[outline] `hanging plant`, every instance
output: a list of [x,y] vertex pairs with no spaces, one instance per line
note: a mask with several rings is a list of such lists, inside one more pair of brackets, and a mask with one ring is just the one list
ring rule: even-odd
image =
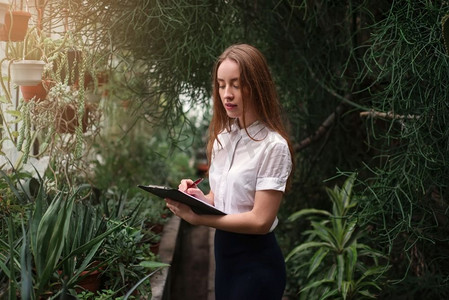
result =
[[[25,103],[22,107],[21,112],[23,117],[22,120],[22,125],[20,128],[18,141],[17,146],[18,151],[21,151],[24,153],[22,160],[23,160],[23,163],[27,163],[28,158],[32,141],[31,134],[31,120],[29,112],[29,106]],[[25,148],[22,150],[23,143],[25,143]]]
[[88,125],[90,107],[84,107],[84,103],[80,103],[80,91],[75,89],[72,87],[62,83],[58,83],[50,89],[48,96],[51,107],[54,112],[54,116],[56,132],[61,133],[67,133],[72,134],[76,133],[78,126],[81,133],[86,132]]
[[[90,40],[86,41],[85,36],[65,28],[65,32],[58,32],[58,27],[52,27],[51,33],[60,34],[61,38],[57,39],[52,39],[46,36],[48,21],[44,12],[47,2],[40,5],[35,28],[26,26],[27,30],[23,38],[16,36],[16,15],[25,15],[27,22],[31,16],[28,12],[21,14],[15,12],[12,4],[5,16],[5,23],[2,27],[0,15],[0,38],[7,42],[5,46],[5,56],[1,62],[8,62],[3,65],[4,73],[1,77],[0,81],[3,91],[4,98],[2,102],[14,105],[15,87],[21,92],[16,113],[16,131],[10,130],[11,126],[3,126],[8,135],[7,139],[11,140],[23,154],[23,160],[27,160],[29,156],[37,157],[48,154],[53,159],[58,160],[61,154],[68,165],[82,164],[81,156],[85,155],[90,139],[98,133],[99,128],[92,125],[98,123],[99,117],[98,104],[93,105],[85,100],[88,95],[97,96],[102,93],[96,89],[102,85],[104,77],[97,77],[98,70],[107,70],[108,51],[98,54],[98,48],[92,45]],[[31,75],[29,66],[33,66],[37,73],[30,79],[17,78],[18,75]],[[1,3],[6,0],[0,0],[0,11]]]
[[[84,105],[80,104],[80,91],[62,83],[56,83],[50,89],[46,99],[39,101],[35,101],[23,102],[21,110],[22,120],[18,142],[18,150],[24,152],[24,163],[30,154],[30,147],[34,142],[35,138],[39,135],[41,143],[39,156],[49,150],[58,153],[74,154],[74,158],[79,158],[83,155],[84,133],[92,128],[92,134],[95,134],[92,125],[98,122],[99,118],[99,114],[95,107],[88,104]],[[59,138],[64,135],[63,139]]]
[[24,11],[10,11],[5,13],[5,17],[4,24],[0,28],[0,41],[13,41],[11,42],[23,41],[25,37],[27,32],[29,19],[31,18],[31,13]]
[[11,70],[11,82],[20,86],[36,86],[41,83],[44,70],[46,63],[43,59],[44,55],[44,50],[43,41],[41,36],[36,28],[31,28],[23,42],[8,43],[6,50],[6,57],[10,59],[12,62],[10,66]]
[[21,86],[35,86],[42,82],[42,74],[44,70],[45,62],[41,60],[21,60],[12,62],[11,67],[11,81],[15,84]]

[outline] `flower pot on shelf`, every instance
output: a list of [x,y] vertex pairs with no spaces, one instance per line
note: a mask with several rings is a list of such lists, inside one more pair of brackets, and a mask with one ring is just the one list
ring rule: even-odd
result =
[[[75,134],[76,129],[79,125],[78,120],[77,107],[71,104],[67,104],[57,116],[56,119],[56,129],[58,133],[66,133]],[[82,120],[82,133],[86,132],[87,129],[89,112],[91,109],[90,105],[86,104],[84,114]]]
[[32,86],[20,86],[20,89],[23,97],[26,102],[28,102],[33,99],[35,100],[33,101],[41,101],[45,99],[48,93],[48,91],[50,87],[50,82],[48,81],[41,81],[38,85]]
[[5,22],[5,16],[6,14],[9,10],[9,0],[0,0],[0,24],[4,24]]
[[26,35],[28,27],[28,22],[31,16],[30,12],[22,11],[6,11],[4,23],[0,28],[0,41],[23,41]]
[[20,61],[16,61],[11,64],[11,78],[12,82],[18,85],[23,86],[35,86],[41,83],[43,70],[44,70],[45,62],[40,60],[22,60]]

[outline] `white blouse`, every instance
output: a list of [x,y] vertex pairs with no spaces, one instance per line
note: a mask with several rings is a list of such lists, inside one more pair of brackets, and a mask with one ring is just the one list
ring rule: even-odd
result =
[[[254,204],[255,192],[259,190],[275,190],[284,192],[287,180],[292,168],[291,158],[287,142],[283,137],[276,132],[269,129],[263,124],[256,121],[247,128],[250,137],[244,129],[240,129],[236,123],[232,124],[230,132],[224,131],[218,135],[221,146],[216,139],[213,148],[211,166],[209,172],[210,187],[214,195],[214,203],[215,207],[229,214],[246,212],[252,210]],[[269,230],[272,231],[278,223],[277,217]]]

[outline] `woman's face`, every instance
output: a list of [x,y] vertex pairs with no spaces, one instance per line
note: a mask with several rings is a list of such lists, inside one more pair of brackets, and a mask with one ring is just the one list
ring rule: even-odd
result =
[[240,79],[240,69],[237,63],[233,60],[229,59],[225,59],[220,65],[217,71],[217,78],[220,98],[229,118],[237,118],[241,128],[248,126],[256,120],[254,110],[250,107],[245,107],[245,120],[246,124],[243,124],[243,98],[246,93],[242,89]]

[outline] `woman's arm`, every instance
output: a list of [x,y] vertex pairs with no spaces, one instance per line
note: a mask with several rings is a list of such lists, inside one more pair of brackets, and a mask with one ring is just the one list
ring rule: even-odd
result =
[[218,229],[237,233],[254,234],[264,234],[268,233],[275,219],[280,206],[283,194],[281,191],[269,190],[264,190],[260,191],[256,191],[254,206],[252,210],[248,212],[221,216],[211,215],[199,215],[193,212],[187,205],[167,199],[167,206],[177,215],[188,222],[194,225],[204,225]]

